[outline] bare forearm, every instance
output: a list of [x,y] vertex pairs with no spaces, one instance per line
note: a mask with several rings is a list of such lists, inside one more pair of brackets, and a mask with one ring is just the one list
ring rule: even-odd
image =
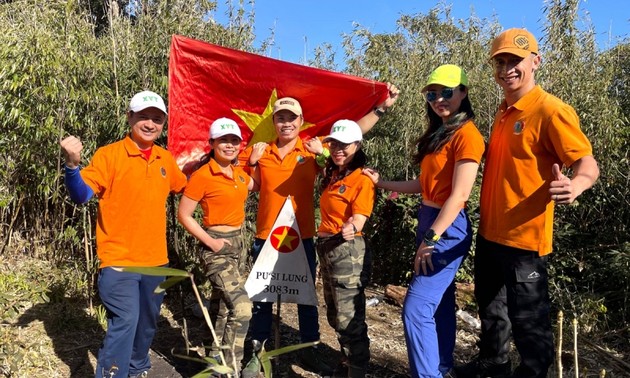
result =
[[599,169],[596,160],[591,156],[587,156],[580,159],[573,164],[572,167],[574,173],[571,179],[571,185],[573,186],[575,193],[575,197],[579,196],[585,191],[591,188],[597,180],[599,176]]
[[407,181],[380,181],[375,185],[382,189],[404,193],[421,193],[421,186],[419,180],[409,180]]
[[450,196],[447,200],[442,207],[437,217],[433,223],[431,227],[437,235],[442,235],[451,225],[454,222],[462,208],[462,204],[467,200],[463,198],[459,198],[455,196]]
[[210,246],[214,240],[201,226],[192,216],[179,216],[178,218],[183,227],[192,235],[206,246],[210,247]]
[[374,111],[370,111],[370,112],[357,121],[357,123],[361,129],[362,133],[365,134],[370,130],[372,129],[374,125],[378,122],[379,118]]

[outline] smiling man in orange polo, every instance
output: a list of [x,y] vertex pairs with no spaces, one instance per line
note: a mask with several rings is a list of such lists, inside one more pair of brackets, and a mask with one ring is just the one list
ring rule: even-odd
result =
[[[579,127],[579,119],[574,109],[536,85],[534,76],[541,64],[537,40],[525,29],[508,29],[493,40],[490,56],[494,70],[494,79],[502,87],[505,98],[496,115],[488,145],[481,192],[480,223],[475,256],[475,293],[482,325],[479,344],[480,350],[478,358],[466,365],[456,368],[457,377],[546,377],[554,356],[548,287],[547,258],[552,249],[553,214],[555,205],[569,204],[595,183],[599,174],[597,163],[593,157],[590,143]],[[509,357],[509,339],[511,334],[521,358],[520,363],[512,374]],[[563,176],[561,166],[572,168],[572,178]]]
[[180,171],[171,153],[153,143],[161,135],[166,119],[166,107],[162,98],[154,92],[144,91],[137,94],[131,99],[127,116],[131,131],[124,139],[98,149],[87,167],[80,169],[82,144],[78,138],[70,136],[61,141],[61,147],[65,157],[65,180],[71,199],[76,203],[85,203],[95,195],[99,198],[96,234],[97,252],[100,263],[98,282],[99,295],[107,311],[107,331],[97,359],[96,377],[121,378],[144,376],[151,366],[148,352],[156,330],[163,294],[155,294],[154,290],[165,278],[120,271],[121,267],[154,267],[168,264],[166,236],[166,200],[171,192],[180,192],[186,186],[186,176]]
[[[304,122],[302,107],[297,99],[286,97],[277,100],[274,105],[273,116],[277,139],[269,144],[259,160],[250,156],[252,148],[247,148],[239,159],[249,166],[252,176],[260,185],[260,195],[256,225],[256,236],[251,251],[253,258],[257,258],[287,197],[291,196],[306,255],[313,278],[315,278],[316,260],[314,241],[315,231],[314,190],[315,180],[327,156],[328,151],[322,148],[321,142],[313,143],[314,140],[303,142],[299,137],[300,130]],[[272,303],[264,302],[254,302],[253,314],[250,329],[252,339],[262,341],[270,338],[272,321]],[[316,306],[298,305],[298,311],[301,342],[310,342],[319,340],[318,310]],[[357,122],[364,133],[370,130],[386,110],[394,104],[398,95],[398,88],[388,83],[388,98],[374,110],[367,114]],[[323,361],[317,348],[305,348],[300,354],[302,363],[307,369],[325,375],[331,375],[334,370]]]

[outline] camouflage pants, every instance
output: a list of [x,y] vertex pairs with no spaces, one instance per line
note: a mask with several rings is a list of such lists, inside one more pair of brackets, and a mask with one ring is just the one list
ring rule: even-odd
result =
[[231,348],[223,351],[227,362],[231,367],[232,361],[231,351],[233,350],[238,369],[243,358],[243,348],[251,317],[252,304],[244,287],[245,279],[242,273],[244,252],[244,245],[241,230],[224,233],[211,231],[207,233],[214,238],[221,238],[229,240],[232,245],[225,244],[221,250],[214,252],[206,248],[201,248],[200,253],[205,274],[212,286],[211,305],[211,317],[215,326],[215,331],[221,344]]
[[327,320],[337,333],[342,353],[350,366],[365,369],[370,358],[369,341],[367,332],[365,295],[364,290],[370,279],[372,264],[371,254],[363,237],[357,237],[352,241],[344,241],[339,235],[319,239],[317,243],[317,251],[319,259],[325,300],[327,308]]

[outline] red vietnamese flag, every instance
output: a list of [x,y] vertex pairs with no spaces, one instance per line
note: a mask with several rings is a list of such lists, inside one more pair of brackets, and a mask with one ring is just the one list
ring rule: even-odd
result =
[[300,135],[303,139],[328,134],[333,123],[340,119],[358,120],[387,98],[386,84],[375,81],[286,62],[175,35],[171,44],[169,67],[169,105],[168,148],[175,157],[180,167],[197,160],[209,150],[209,125],[218,118],[227,117],[236,121],[241,129],[245,144],[252,144],[259,141],[270,141],[276,138],[275,130],[272,121],[272,107],[276,99],[287,96],[296,98],[301,103],[305,122]]

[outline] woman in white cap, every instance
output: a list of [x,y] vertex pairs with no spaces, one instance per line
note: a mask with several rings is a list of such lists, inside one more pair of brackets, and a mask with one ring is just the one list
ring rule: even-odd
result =
[[[244,246],[241,228],[245,218],[245,203],[249,192],[258,190],[258,184],[239,167],[234,165],[237,161],[242,139],[239,127],[235,121],[227,118],[220,118],[213,122],[210,128],[210,144],[212,149],[202,160],[202,166],[192,174],[181,199],[178,210],[178,219],[187,230],[200,241],[200,256],[204,271],[212,286],[214,295],[221,299],[227,310],[226,321],[217,332],[221,344],[230,348],[224,352],[227,364],[239,370],[243,355],[243,347],[251,316],[251,302],[244,287],[245,280],[240,269]],[[193,217],[193,213],[199,203],[203,212],[203,228]],[[262,154],[263,149],[254,147],[253,154]]]
[[323,140],[329,144],[330,156],[327,160],[321,187],[322,192],[320,200],[321,221],[318,230],[317,252],[321,266],[320,271],[322,278],[328,321],[337,333],[343,356],[342,364],[338,368],[334,376],[364,377],[370,357],[369,341],[365,319],[366,308],[364,290],[370,278],[372,265],[371,255],[362,231],[367,220],[372,212],[375,196],[374,183],[361,173],[368,159],[361,148],[362,134],[359,124],[350,120],[338,120],[332,127],[331,134]]
[[422,193],[422,205],[419,210],[416,243],[417,249],[414,262],[414,274],[403,307],[403,320],[412,377],[447,377],[453,366],[453,352],[455,344],[456,321],[455,312],[455,274],[468,253],[472,242],[472,228],[466,212],[466,203],[475,181],[479,164],[485,149],[483,138],[473,123],[474,114],[468,95],[468,79],[464,71],[458,66],[448,64],[440,66],[433,71],[422,91],[426,100],[428,126],[417,142],[418,149],[412,160],[420,166],[420,176],[417,180],[401,181],[381,181],[375,171],[368,169],[364,171],[379,188],[406,193]]

